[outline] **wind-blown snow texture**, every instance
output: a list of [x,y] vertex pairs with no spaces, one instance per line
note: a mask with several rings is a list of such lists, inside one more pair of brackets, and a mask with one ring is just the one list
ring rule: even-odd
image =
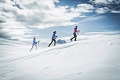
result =
[[[48,43],[47,42],[43,44],[40,42],[40,48],[31,52],[29,52],[30,47],[32,46],[27,44],[29,43],[17,43],[10,41],[1,40],[2,42],[0,45],[0,80],[120,80],[120,35],[94,35],[86,36],[88,35],[84,36],[80,36],[78,37],[78,41],[74,41],[69,43],[61,44],[59,44],[55,46],[47,47]],[[41,46],[45,45],[42,48]]]

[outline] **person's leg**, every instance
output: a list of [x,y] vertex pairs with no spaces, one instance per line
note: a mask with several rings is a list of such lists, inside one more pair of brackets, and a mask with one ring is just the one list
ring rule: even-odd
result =
[[74,41],[76,41],[77,37],[76,33],[74,36],[75,37]]
[[56,41],[57,40],[53,39],[54,43],[54,47],[56,45]]
[[75,34],[73,33],[74,36],[70,39],[72,41],[73,38],[75,38]]
[[37,49],[37,45],[35,44],[36,49],[35,50]]
[[53,41],[53,38],[51,42],[48,46],[49,48],[52,43]]
[[30,53],[31,51],[32,50],[34,45],[32,45],[32,48],[30,49]]

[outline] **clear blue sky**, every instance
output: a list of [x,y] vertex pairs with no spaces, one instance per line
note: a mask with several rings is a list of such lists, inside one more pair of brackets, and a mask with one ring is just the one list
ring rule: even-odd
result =
[[36,0],[32,1],[28,0],[24,1],[25,0],[13,0],[7,1],[9,0],[3,0],[5,1],[0,1],[0,5],[2,6],[0,10],[0,17],[1,15],[0,22],[0,38],[10,39],[10,38],[14,39],[15,38],[31,38],[34,36],[41,38],[51,38],[52,33],[55,29],[56,30],[59,37],[64,37],[71,36],[73,32],[73,28],[78,25],[78,29],[82,32],[79,33],[82,34],[89,32],[101,32],[116,31],[120,31],[120,22],[119,24],[120,18],[120,1],[108,0],[38,0],[40,1]]

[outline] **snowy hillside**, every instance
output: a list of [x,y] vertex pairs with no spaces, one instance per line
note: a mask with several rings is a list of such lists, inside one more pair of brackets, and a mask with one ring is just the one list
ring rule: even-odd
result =
[[[49,42],[42,44],[44,43],[40,42],[40,48],[37,50],[33,50],[32,52],[28,52],[31,47],[32,46],[27,43],[23,44],[19,43],[11,42],[6,41],[7,43],[3,45],[1,42],[0,49],[1,47],[0,54],[0,80],[120,80],[120,35],[85,35],[83,36],[79,36],[77,41],[75,41],[68,43],[63,44],[59,44],[55,46],[47,47],[48,43]],[[46,47],[41,48],[41,46],[46,44]]]

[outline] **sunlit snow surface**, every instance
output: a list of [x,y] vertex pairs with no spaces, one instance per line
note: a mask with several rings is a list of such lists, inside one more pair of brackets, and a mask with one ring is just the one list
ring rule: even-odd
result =
[[70,37],[66,38],[62,38],[60,39],[65,40],[69,43],[62,44],[58,44],[55,46],[47,47],[50,41],[51,40],[41,40],[39,46],[38,50],[33,49],[31,53],[30,51],[31,45],[31,41],[26,42],[18,41],[14,41],[1,39],[0,46],[0,80],[120,80],[120,35],[116,33],[116,35],[79,35],[77,41],[73,41],[71,42],[69,41]]

